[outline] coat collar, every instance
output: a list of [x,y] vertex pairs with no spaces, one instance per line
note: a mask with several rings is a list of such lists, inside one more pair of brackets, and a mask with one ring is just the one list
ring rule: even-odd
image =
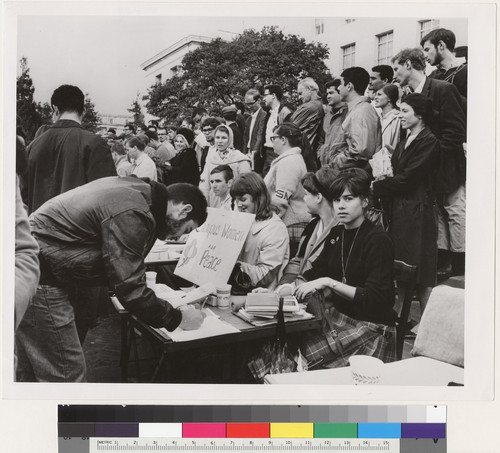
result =
[[75,127],[82,128],[81,124],[73,120],[66,119],[62,119],[55,122],[52,128],[68,128]]

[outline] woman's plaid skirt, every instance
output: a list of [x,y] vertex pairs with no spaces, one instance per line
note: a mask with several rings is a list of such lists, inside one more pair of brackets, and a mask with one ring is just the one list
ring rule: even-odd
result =
[[[396,327],[354,319],[338,311],[334,306],[323,308],[323,333],[316,334],[312,332],[302,337],[301,352],[308,362],[309,366],[320,363],[323,367],[330,368],[342,367],[349,365],[348,360],[352,355],[366,355],[376,357],[387,363],[396,360]],[[324,301],[318,301],[322,306]]]

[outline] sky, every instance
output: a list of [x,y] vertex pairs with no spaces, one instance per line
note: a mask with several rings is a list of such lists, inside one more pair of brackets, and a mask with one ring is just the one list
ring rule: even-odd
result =
[[217,36],[230,40],[247,28],[261,29],[265,25],[277,25],[286,33],[299,34],[305,37],[312,26],[312,18],[244,17],[171,17],[89,16],[19,16],[17,55],[19,60],[22,56],[26,56],[35,88],[35,101],[48,102],[54,89],[63,84],[71,84],[80,87],[84,93],[88,93],[100,114],[128,114],[126,109],[130,107],[139,90],[141,95],[147,94],[147,85],[144,72],[140,67],[141,63],[188,35]]

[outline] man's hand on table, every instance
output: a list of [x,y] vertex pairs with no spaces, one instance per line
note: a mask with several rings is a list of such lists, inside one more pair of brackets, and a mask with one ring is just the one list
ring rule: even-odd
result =
[[199,328],[202,324],[206,314],[201,311],[201,309],[197,309],[191,305],[183,305],[178,308],[182,313],[182,319],[179,327],[184,330],[195,330]]

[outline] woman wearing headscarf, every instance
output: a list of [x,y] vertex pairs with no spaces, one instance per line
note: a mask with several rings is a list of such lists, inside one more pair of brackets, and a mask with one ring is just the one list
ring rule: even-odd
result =
[[417,290],[422,312],[436,280],[437,250],[437,227],[434,215],[436,170],[438,166],[440,151],[439,141],[432,133],[428,127],[433,115],[432,102],[428,97],[418,93],[413,93],[402,99],[400,116],[403,129],[408,130],[409,134],[397,147],[392,156],[393,177],[389,177],[373,182],[372,186],[375,196],[380,197],[384,203],[389,203],[391,207],[388,232],[393,241],[395,249],[395,259],[417,266]]
[[210,189],[210,174],[212,169],[220,165],[229,165],[233,171],[235,179],[238,175],[251,171],[251,161],[249,157],[234,148],[233,143],[233,132],[227,125],[220,125],[215,129],[214,140],[214,144],[208,151],[204,168],[200,177],[199,188],[208,200]]

